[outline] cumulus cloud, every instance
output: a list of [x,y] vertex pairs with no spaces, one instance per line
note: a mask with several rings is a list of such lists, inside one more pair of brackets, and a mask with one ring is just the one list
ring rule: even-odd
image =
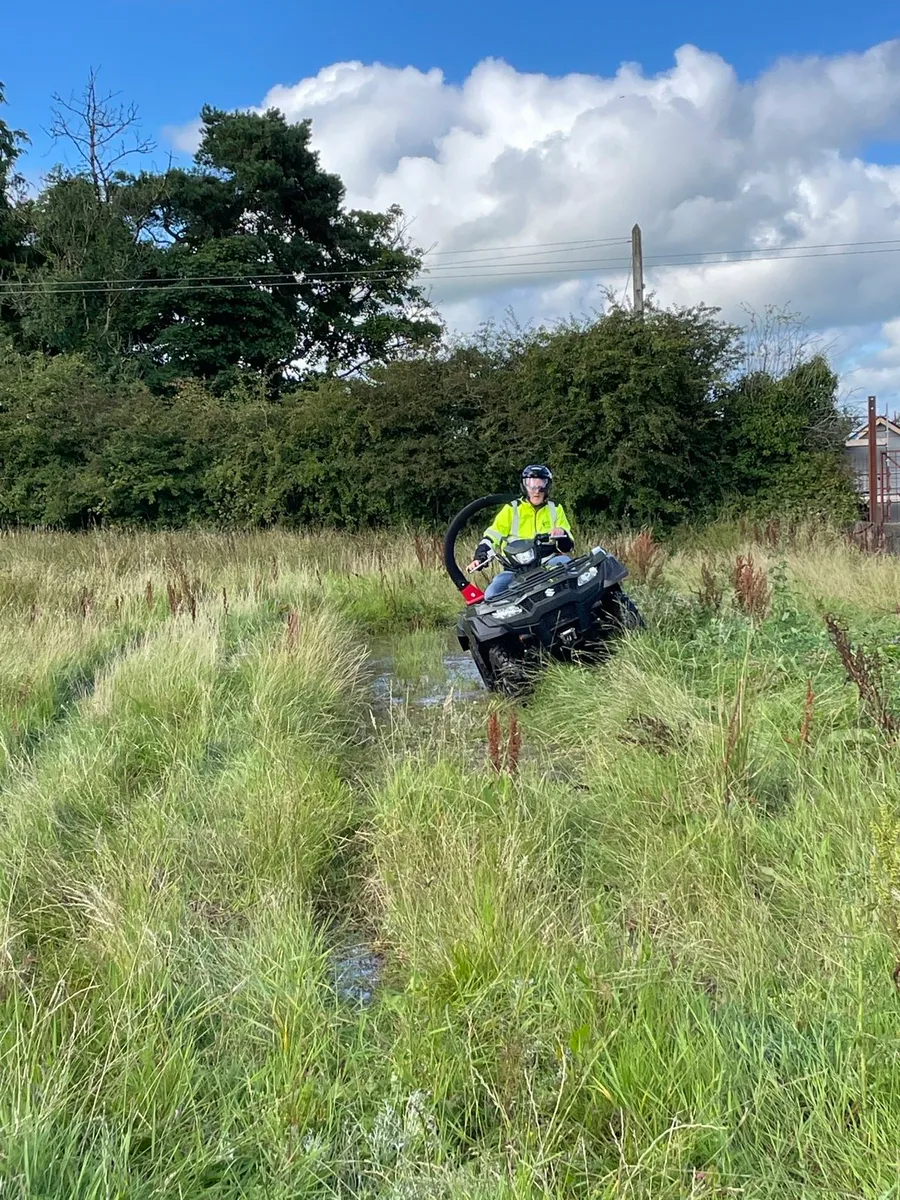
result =
[[867,395],[874,394],[879,398],[879,410],[895,417],[900,409],[900,318],[892,318],[877,329],[860,331],[860,336],[841,359],[843,368],[842,383],[848,398],[856,408],[862,409]]
[[[343,177],[351,206],[381,208],[397,202],[406,211],[414,241],[429,251],[427,285],[453,327],[469,327],[511,305],[523,319],[544,319],[601,307],[606,287],[627,292],[629,246],[623,241],[636,221],[643,231],[647,286],[663,303],[713,302],[731,318],[741,318],[744,306],[789,305],[822,330],[878,329],[868,359],[851,364],[858,379],[869,368],[873,382],[900,392],[900,294],[895,283],[900,257],[884,245],[845,245],[839,256],[834,244],[900,241],[900,168],[864,160],[864,147],[873,140],[900,139],[900,38],[861,53],[783,61],[747,83],[720,56],[683,45],[670,70],[648,77],[637,64],[624,64],[614,76],[521,74],[503,61],[485,60],[459,85],[448,82],[441,72],[352,62],[334,64],[293,85],[273,87],[259,107],[277,106],[292,120],[310,118],[323,165]],[[806,247],[792,259],[721,263],[726,253],[789,247]],[[196,125],[172,134],[181,149],[196,145]]]

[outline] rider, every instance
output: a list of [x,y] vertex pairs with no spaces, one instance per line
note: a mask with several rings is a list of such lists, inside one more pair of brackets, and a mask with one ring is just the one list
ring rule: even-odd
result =
[[[562,506],[548,499],[553,477],[548,466],[534,464],[524,468],[521,478],[523,497],[504,506],[484,534],[466,570],[470,573],[483,568],[492,549],[497,549],[510,538],[532,538],[539,534],[549,534],[560,551],[570,551],[574,546],[571,528]],[[509,587],[513,579],[512,571],[501,571],[491,582],[485,592],[485,599],[491,600]],[[543,565],[553,565],[569,561],[569,554],[561,553],[545,560]]]

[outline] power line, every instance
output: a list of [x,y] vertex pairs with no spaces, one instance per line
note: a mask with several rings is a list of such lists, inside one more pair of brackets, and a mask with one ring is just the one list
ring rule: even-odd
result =
[[[673,270],[688,266],[720,266],[734,264],[773,261],[791,262],[808,259],[835,258],[900,253],[900,245],[884,245],[881,249],[821,251],[809,253],[785,253],[753,254],[730,252],[734,257],[714,259],[705,256],[678,262],[657,261],[661,256],[646,256],[643,265]],[[447,275],[447,268],[441,268],[441,274],[429,273],[432,278],[450,279],[455,278],[490,278],[496,275],[515,275],[524,276],[566,272],[581,273],[585,271],[610,270],[630,262],[630,258],[606,260],[575,261],[566,266],[543,264],[518,264],[519,270],[497,271],[493,269],[474,275]],[[704,255],[729,252],[707,251]]]
[[302,286],[309,283],[376,280],[400,277],[409,273],[457,272],[470,268],[485,269],[504,268],[507,264],[528,274],[533,268],[569,262],[576,266],[592,265],[611,268],[628,259],[594,260],[566,260],[558,258],[536,262],[514,262],[502,258],[445,264],[435,268],[422,267],[419,272],[411,272],[408,266],[389,266],[308,272],[254,272],[242,274],[174,276],[169,278],[125,277],[114,279],[96,279],[48,280],[47,284],[27,279],[1,281],[0,288],[12,294],[28,294],[52,292],[79,294],[92,291],[123,290],[164,290],[182,285],[194,287],[256,285],[276,287],[287,286]]
[[[748,255],[777,253],[792,251],[839,249],[855,247],[900,246],[900,238],[896,239],[884,239],[865,241],[835,242],[815,244],[799,244],[740,249],[736,250],[713,250],[703,251],[704,254],[719,254]],[[649,256],[658,259],[666,259],[696,255],[701,252],[694,250],[681,252],[659,253]]]
[[[470,261],[445,264],[446,270],[466,266],[482,266],[501,265],[514,259],[534,257],[553,247],[567,246],[573,249],[561,253],[573,253],[577,250],[614,244],[628,244],[627,237],[566,242],[534,243],[508,247],[474,248],[464,251],[425,252],[422,257],[445,255],[476,255],[513,250],[529,250],[524,254],[505,255],[495,260],[474,258]],[[358,277],[365,274],[401,273],[409,269],[404,266],[391,267],[378,265],[368,268],[340,269],[324,269],[310,273],[285,271],[271,272],[233,273],[218,275],[193,275],[172,278],[204,283],[230,280],[302,282],[298,276],[308,279],[331,277]],[[98,279],[55,280],[53,286],[79,288],[91,285],[104,285],[139,284],[154,282],[165,285],[171,281],[162,278],[157,281],[148,280],[146,276]],[[1,282],[0,286],[28,288],[41,286],[28,280]]]
[[568,246],[578,247],[587,246],[597,246],[629,243],[631,238],[623,237],[602,239],[588,239],[572,241],[533,243],[514,246],[480,247],[473,247],[467,250],[445,251],[427,251],[424,256],[439,257],[455,255],[478,253],[491,253],[512,250],[540,250]]
[[[53,290],[72,290],[79,294],[86,289],[132,285],[165,288],[181,284],[193,286],[234,281],[256,284],[268,281],[285,286],[327,279],[385,278],[407,272],[407,266],[374,265],[366,268],[331,268],[308,272],[259,272],[206,275],[174,276],[170,278],[148,279],[147,276],[49,281]],[[672,263],[677,266],[716,262],[706,256],[719,254],[732,256],[726,261],[751,261],[787,257],[816,257],[808,251],[849,249],[855,247],[884,247],[884,252],[900,243],[900,239],[806,244],[726,250],[712,249],[650,254],[647,259],[664,266],[665,260],[686,259],[691,261]],[[578,260],[556,258],[533,263],[511,263],[529,272],[535,267],[563,267],[567,265],[600,269],[630,262],[629,256],[619,258]],[[457,271],[470,267],[483,268],[504,267],[511,258],[485,259],[476,257],[464,262],[444,263],[435,268],[424,266],[423,270],[430,273]],[[0,281],[0,287],[25,291],[47,291],[47,287],[39,282],[27,279]],[[574,247],[626,243],[630,239],[606,239],[593,242],[545,243],[544,246],[567,245]],[[534,250],[528,254],[510,257],[532,257],[544,251]],[[484,251],[447,252],[476,254],[489,252]]]
[[[718,259],[698,258],[690,261],[668,262],[657,263],[658,266],[675,269],[685,266],[713,266],[728,265],[732,263],[746,263],[770,261],[782,261],[789,262],[807,259],[837,258],[896,253],[900,252],[900,245],[892,245],[884,244],[881,249],[825,251],[811,253],[781,254],[772,253],[759,256],[746,256]],[[870,243],[851,243],[847,245],[865,245]],[[726,252],[710,251],[709,253],[728,253]],[[661,256],[650,256],[655,259]]]
[[[302,287],[318,283],[386,282],[408,272],[406,268],[373,268],[355,271],[314,273],[292,278],[286,273],[269,276],[265,275],[208,277],[174,277],[170,280],[150,280],[144,279],[99,281],[52,281],[47,284],[24,282],[13,287],[9,295],[78,295],[117,292],[143,293],[179,290],[228,290],[246,287],[284,288]],[[594,271],[613,269],[628,259],[596,260],[571,260],[567,266],[559,266],[560,260],[552,259],[537,263],[516,263],[505,269],[502,262],[489,260],[482,264],[454,265],[433,269],[425,268],[420,273],[436,279],[461,279],[509,275],[526,277],[531,275],[570,269]],[[477,267],[478,274],[469,273],[468,266]],[[0,283],[0,295],[6,285]]]
[[[176,277],[170,280],[94,280],[54,281],[44,284],[29,281],[0,283],[0,296],[75,295],[130,293],[135,295],[162,292],[300,288],[316,284],[389,282],[406,273],[408,268],[374,268],[351,271],[326,271],[308,274],[300,278],[288,278],[285,273],[223,276]],[[741,252],[707,251],[700,257],[653,255],[646,258],[644,266],[670,270],[694,266],[712,267],[734,264],[859,256],[900,253],[900,239],[877,242],[823,243],[829,249],[817,250],[800,246]],[[513,263],[508,266],[501,260],[442,265],[421,270],[426,282],[441,282],[539,278],[548,275],[610,272],[630,261],[624,258],[565,260],[551,259],[533,263]],[[709,258],[710,254],[731,254],[724,258]],[[854,246],[880,248],[866,249],[849,249]]]
[[[105,286],[133,285],[137,288],[144,284],[162,288],[180,283],[196,284],[225,283],[231,281],[253,283],[269,283],[272,287],[281,284],[300,284],[304,282],[330,278],[361,278],[371,275],[403,274],[409,271],[408,267],[391,267],[382,265],[365,268],[325,270],[309,273],[284,271],[235,273],[219,275],[186,275],[152,278],[146,276],[96,279],[51,280],[51,287],[63,290],[70,287],[77,292],[86,287],[103,290]],[[25,290],[44,290],[42,284],[25,279],[20,281],[11,280],[0,283],[0,287],[10,287]]]
[[628,288],[631,281],[632,273],[632,269],[630,266],[629,269],[625,284],[623,289],[622,302],[624,305],[627,295]]

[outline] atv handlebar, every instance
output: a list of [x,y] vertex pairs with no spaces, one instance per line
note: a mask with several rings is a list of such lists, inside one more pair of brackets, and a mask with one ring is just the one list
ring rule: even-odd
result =
[[[483,570],[490,562],[495,560],[499,562],[505,567],[512,570],[519,569],[519,563],[510,560],[508,556],[500,550],[491,548],[486,558],[477,563],[476,570]],[[538,533],[532,539],[521,539],[531,541],[538,550],[549,546],[558,540],[548,533]]]

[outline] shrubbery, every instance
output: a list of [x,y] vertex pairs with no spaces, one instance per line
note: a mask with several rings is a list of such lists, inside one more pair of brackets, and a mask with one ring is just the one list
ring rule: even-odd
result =
[[617,307],[598,320],[537,331],[514,339],[493,334],[374,368],[365,378],[320,378],[274,393],[250,373],[221,392],[194,378],[156,392],[132,370],[110,371],[82,355],[23,354],[8,341],[0,352],[0,521],[79,528],[97,522],[181,526],[202,522],[222,524],[332,524],[354,527],[400,523],[440,523],[472,496],[509,487],[524,462],[543,458],[553,465],[570,508],[580,520],[667,526],[705,518],[726,505],[758,515],[824,512],[839,520],[851,517],[854,501],[843,457],[844,425],[836,402],[837,378],[823,358],[812,356],[780,376],[735,373],[740,332],[719,321],[711,310],[653,311],[642,322]]

